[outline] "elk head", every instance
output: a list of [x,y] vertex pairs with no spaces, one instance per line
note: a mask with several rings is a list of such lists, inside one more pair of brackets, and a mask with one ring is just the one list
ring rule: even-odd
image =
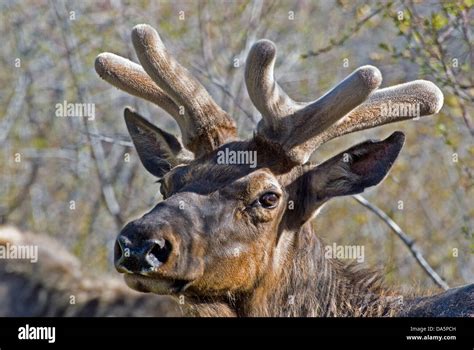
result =
[[117,270],[125,275],[126,283],[136,290],[161,294],[184,294],[196,298],[214,298],[250,293],[270,275],[278,274],[285,262],[293,256],[294,242],[303,227],[326,201],[333,197],[360,193],[382,181],[402,148],[405,136],[398,131],[381,141],[367,141],[352,147],[319,165],[308,163],[309,156],[322,144],[341,135],[415,117],[406,113],[384,113],[384,104],[417,106],[421,117],[439,112],[443,102],[442,92],[431,82],[419,80],[379,90],[382,79],[380,71],[372,66],[360,67],[322,97],[310,103],[294,102],[281,88],[274,79],[273,71],[276,54],[275,44],[267,40],[259,40],[251,49],[246,62],[245,78],[250,98],[262,116],[256,133],[250,140],[237,140],[235,123],[213,100],[200,83],[168,53],[157,32],[148,25],[137,25],[132,32],[132,40],[141,66],[111,53],[101,53],[96,60],[95,67],[101,77],[120,89],[153,102],[173,116],[181,129],[182,141],[150,123],[131,109],[125,108],[125,121],[143,166],[160,180],[163,200],[144,216],[126,225],[118,236],[115,249],[115,265]]

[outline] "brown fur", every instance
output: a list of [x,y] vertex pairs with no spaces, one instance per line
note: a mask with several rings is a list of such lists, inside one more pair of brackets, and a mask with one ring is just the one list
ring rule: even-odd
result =
[[[125,117],[130,134],[145,168],[160,179],[164,200],[143,217],[128,223],[117,239],[115,263],[118,271],[124,273],[126,283],[135,290],[180,296],[192,314],[207,316],[386,316],[413,309],[418,300],[404,300],[395,293],[384,289],[378,275],[354,264],[346,265],[324,256],[321,241],[310,228],[311,220],[326,201],[334,197],[359,193],[383,180],[404,145],[404,135],[397,131],[383,141],[367,141],[355,146],[319,165],[306,163],[310,156],[321,143],[346,133],[406,119],[410,116],[387,116],[382,114],[381,104],[388,102],[419,104],[421,116],[439,112],[443,102],[442,92],[431,82],[418,81],[378,90],[382,78],[377,68],[370,66],[360,67],[321,98],[311,103],[294,102],[274,80],[273,68],[276,57],[275,45],[267,40],[257,41],[250,51],[245,72],[249,96],[262,115],[256,135],[247,141],[236,141],[232,120],[214,102],[201,85],[169,55],[156,31],[148,25],[137,25],[132,32],[132,40],[143,68],[160,89],[158,101],[165,94],[178,106],[185,106],[185,116],[175,116],[181,129],[185,146],[196,155],[193,161],[179,162],[178,152],[169,151],[178,141],[152,125],[137,113],[126,108]],[[110,64],[100,59],[100,66],[114,67],[106,71],[105,79],[120,88],[139,95],[143,92],[131,82],[114,78],[127,76],[129,65]],[[257,164],[234,164],[229,160],[220,163],[219,155],[228,152],[257,153]],[[164,108],[168,109],[168,100],[164,100]],[[463,312],[458,308],[454,314]]]

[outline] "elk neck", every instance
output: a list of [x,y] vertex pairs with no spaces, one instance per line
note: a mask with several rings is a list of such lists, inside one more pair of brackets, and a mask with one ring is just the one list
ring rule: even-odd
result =
[[277,247],[272,253],[273,264],[269,267],[269,271],[262,277],[251,291],[239,294],[230,295],[223,298],[198,302],[192,305],[190,314],[199,316],[284,317],[364,316],[386,316],[396,314],[401,296],[383,288],[381,279],[378,273],[364,268],[359,264],[342,262],[336,259],[326,258],[324,251],[324,243],[317,237],[309,221],[297,232],[282,232],[277,243]]

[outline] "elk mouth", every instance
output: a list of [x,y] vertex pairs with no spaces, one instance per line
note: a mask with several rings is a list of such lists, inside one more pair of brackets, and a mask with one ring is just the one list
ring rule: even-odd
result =
[[124,275],[124,280],[128,287],[137,291],[145,293],[152,293],[160,295],[165,295],[176,294],[184,292],[190,285],[193,281],[181,279],[175,279],[164,277],[151,277],[139,274],[134,274],[128,273]]

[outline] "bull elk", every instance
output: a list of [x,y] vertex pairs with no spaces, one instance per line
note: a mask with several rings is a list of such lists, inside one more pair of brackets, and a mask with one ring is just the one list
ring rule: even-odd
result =
[[[124,111],[125,122],[141,161],[146,169],[160,180],[163,200],[144,216],[127,224],[117,237],[115,249],[115,266],[130,288],[140,291],[184,297],[190,314],[225,316],[374,316],[399,315],[466,316],[474,313],[474,285],[458,288],[436,296],[421,298],[406,298],[401,302],[395,293],[384,288],[378,275],[355,264],[347,264],[325,257],[322,240],[312,231],[311,220],[328,200],[334,197],[356,194],[382,181],[400,152],[405,138],[403,133],[395,132],[384,140],[362,142],[318,165],[307,162],[313,152],[325,142],[349,133],[412,118],[404,113],[382,113],[383,104],[416,105],[421,116],[433,115],[442,108],[443,94],[432,82],[421,80],[379,89],[382,79],[380,71],[372,66],[360,67],[322,97],[310,103],[296,102],[287,95],[274,79],[276,48],[270,40],[260,40],[253,45],[246,60],[245,79],[250,98],[262,116],[255,134],[248,140],[238,140],[235,122],[219,107],[201,84],[169,54],[157,32],[149,25],[134,26],[131,38],[141,65],[111,53],[102,53],[96,58],[95,68],[100,77],[120,89],[154,103],[170,114],[176,121],[181,131],[182,140],[157,127],[129,108]],[[256,165],[217,161],[223,152],[238,154],[256,154]]]

